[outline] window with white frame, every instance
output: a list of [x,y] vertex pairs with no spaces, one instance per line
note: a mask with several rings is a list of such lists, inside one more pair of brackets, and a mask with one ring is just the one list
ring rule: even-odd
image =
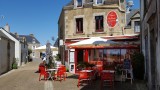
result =
[[33,51],[36,47],[37,46],[32,46]]
[[103,4],[103,0],[96,0],[96,4]]
[[135,21],[134,31],[136,32],[140,32],[140,21]]
[[84,0],[77,0],[77,7],[82,7],[83,1]]
[[83,18],[76,18],[76,33],[83,33]]

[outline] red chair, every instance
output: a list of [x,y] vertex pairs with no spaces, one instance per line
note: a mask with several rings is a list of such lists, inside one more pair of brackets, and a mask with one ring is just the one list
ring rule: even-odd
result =
[[67,76],[66,67],[64,65],[59,67],[63,69],[62,70],[64,75],[64,81]]
[[58,70],[56,74],[54,74],[54,76],[56,79],[55,80],[61,79],[59,80],[61,81],[63,77],[64,79],[64,72],[63,68],[58,68]]
[[45,80],[46,80],[49,74],[47,73],[45,67],[44,66],[40,66],[39,69],[40,72],[39,77],[39,82],[41,79],[42,74],[43,75]]
[[114,88],[114,73],[108,72],[102,72],[101,75],[101,90],[104,85],[104,83],[105,81],[107,86],[112,86],[110,87]]
[[88,73],[86,72],[80,72],[82,71],[79,72],[78,85],[77,84],[78,88],[80,86],[80,82],[83,80],[87,81],[85,80],[87,80],[89,84],[90,78],[90,77]]

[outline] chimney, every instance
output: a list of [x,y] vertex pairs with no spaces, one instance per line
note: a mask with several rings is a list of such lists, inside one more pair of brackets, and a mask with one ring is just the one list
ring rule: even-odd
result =
[[31,37],[34,37],[34,34],[30,34]]
[[8,32],[10,32],[10,25],[9,27],[8,22],[4,27],[4,29]]
[[15,33],[14,33],[17,38],[19,37],[16,31]]

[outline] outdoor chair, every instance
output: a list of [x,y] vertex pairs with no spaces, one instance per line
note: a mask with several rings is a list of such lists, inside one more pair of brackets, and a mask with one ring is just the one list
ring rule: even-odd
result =
[[104,85],[108,86],[112,86],[110,87],[114,88],[114,73],[108,72],[102,72],[101,75],[101,90]]
[[101,72],[103,69],[103,62],[101,61],[97,61],[97,65],[96,65],[98,72],[99,77],[101,73]]
[[44,80],[46,80],[49,74],[47,73],[45,67],[44,66],[40,66],[39,69],[40,74],[39,75],[39,82],[41,79],[42,74],[44,76]]
[[80,83],[82,83],[82,81],[87,81],[89,84],[90,80],[90,74],[89,76],[88,72],[79,72],[78,83],[77,87],[78,86],[79,89]]
[[64,75],[63,74],[64,80],[65,80],[67,76],[66,67],[63,65],[61,65],[60,68],[62,68],[63,73]]
[[121,81],[126,81],[124,80],[129,79],[131,82],[132,85],[133,81],[133,73],[132,69],[124,69],[123,71],[122,69]]
[[66,77],[64,76],[64,72],[63,68],[58,68],[57,73],[54,74],[55,80],[56,80],[60,79],[61,82],[62,78]]

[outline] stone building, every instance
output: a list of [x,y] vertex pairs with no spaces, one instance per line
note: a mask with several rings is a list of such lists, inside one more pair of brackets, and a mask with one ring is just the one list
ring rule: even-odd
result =
[[[124,53],[128,53],[128,49],[126,48],[130,48],[132,49],[136,47],[133,46],[132,48],[131,43],[132,45],[134,43],[129,41],[139,41],[139,34],[134,32],[134,26],[133,26],[136,15],[137,17],[137,13],[136,13],[129,18],[127,22],[126,18],[127,14],[126,13],[126,1],[124,0],[71,0],[71,2],[65,6],[63,8],[60,15],[58,23],[59,30],[58,34],[59,38],[59,52],[61,56],[62,63],[67,65],[70,69],[74,69],[69,71],[75,73],[76,69],[75,68],[79,60],[80,61],[84,61],[86,60],[87,62],[91,61],[89,54],[90,53],[96,52],[98,56],[99,54],[100,56],[101,49],[103,53],[105,52],[109,52],[109,47],[103,47],[94,46],[89,48],[84,46],[83,48],[78,47],[70,48],[69,45],[73,43],[75,43],[82,40],[88,39],[92,37],[100,37],[104,39],[108,39],[116,41],[125,42],[126,42],[130,45],[126,46],[122,47],[116,47],[115,52],[117,49],[117,55],[123,51],[122,49],[125,49]],[[123,56],[119,58],[120,62],[123,58]],[[96,48],[98,49],[95,51],[91,49]],[[130,25],[132,26],[130,28],[129,25]],[[129,28],[127,28],[128,25]],[[133,19],[130,18],[132,17]]]
[[40,58],[40,52],[38,52],[34,49],[40,46],[40,43],[33,34],[29,34],[31,35],[19,35],[19,37],[24,38],[26,38],[26,41],[28,45],[28,49],[31,49],[32,50],[31,57],[34,58]]
[[160,64],[160,59],[159,61],[160,55],[159,56],[160,50],[160,5],[160,1],[158,0],[141,0],[141,35],[142,51],[145,57],[145,79],[147,80],[148,84],[149,90],[160,90]]

